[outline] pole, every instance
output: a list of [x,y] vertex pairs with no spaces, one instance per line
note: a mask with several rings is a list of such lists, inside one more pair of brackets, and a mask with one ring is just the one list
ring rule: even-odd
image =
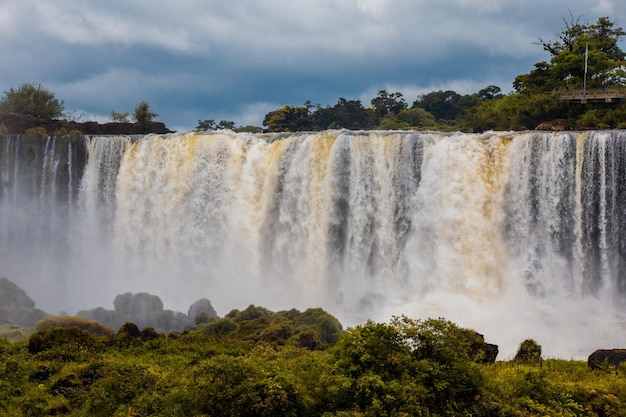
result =
[[589,59],[589,44],[588,42],[585,46],[585,77],[583,80],[583,96],[587,96],[587,62]]

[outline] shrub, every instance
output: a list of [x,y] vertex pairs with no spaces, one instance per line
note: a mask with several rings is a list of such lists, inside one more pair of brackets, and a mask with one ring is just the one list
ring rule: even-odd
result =
[[525,339],[521,344],[515,356],[514,360],[524,363],[537,363],[542,361],[541,352],[541,346],[537,342],[532,339]]
[[205,334],[221,337],[228,336],[232,334],[238,329],[238,325],[233,319],[229,318],[222,318],[206,324],[199,326],[198,330]]
[[248,320],[252,320],[263,317],[272,317],[275,313],[263,307],[258,307],[253,305],[249,305],[245,310],[241,311],[236,309],[232,310],[225,316],[239,322]]
[[310,308],[302,313],[295,309],[278,313],[282,316],[287,318],[292,321],[297,330],[301,331],[311,329],[315,331],[323,343],[331,344],[335,344],[343,331],[341,323],[333,316],[320,308]]
[[111,336],[115,333],[112,329],[97,322],[92,320],[77,317],[65,316],[57,316],[53,317],[49,317],[39,321],[35,326],[35,331],[40,331],[56,327],[67,328],[74,328],[74,327],[87,332],[92,335],[97,336]]
[[44,141],[48,139],[48,135],[46,130],[42,127],[34,127],[32,128],[26,129],[22,137],[26,140],[35,142],[36,141]]
[[74,354],[78,354],[81,351],[94,351],[98,349],[99,343],[95,336],[86,331],[74,327],[68,328],[54,327],[44,330],[38,331],[30,336],[28,342],[28,350],[31,354],[35,354],[50,350],[58,350],[65,354],[63,358],[67,360],[71,360]]
[[0,104],[0,110],[8,112],[12,112],[27,115],[37,119],[52,119],[61,116],[64,110],[64,106],[63,102],[56,99],[54,94],[41,86],[27,83],[21,85],[16,89],[10,88],[10,90],[4,92],[4,97]]

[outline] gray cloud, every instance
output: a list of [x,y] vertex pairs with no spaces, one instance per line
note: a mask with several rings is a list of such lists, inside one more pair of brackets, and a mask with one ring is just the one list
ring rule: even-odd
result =
[[305,100],[333,105],[340,96],[368,102],[378,90],[397,88],[411,102],[417,93],[446,88],[469,93],[493,83],[508,91],[515,75],[528,72],[534,63],[548,58],[534,42],[539,38],[553,39],[571,14],[590,22],[605,14],[620,23],[626,20],[626,3],[607,0],[567,0],[512,2],[501,0],[331,0],[306,1],[246,0],[235,2],[193,0],[177,1],[136,1],[5,0],[0,3],[0,47],[5,56],[0,65],[1,90],[27,82],[39,82],[56,93],[69,110],[78,111],[90,117],[106,118],[112,110],[129,111],[140,100],[147,100],[168,126],[179,129],[193,128],[199,118],[230,119],[239,124],[260,124],[266,112],[285,104],[302,104]]

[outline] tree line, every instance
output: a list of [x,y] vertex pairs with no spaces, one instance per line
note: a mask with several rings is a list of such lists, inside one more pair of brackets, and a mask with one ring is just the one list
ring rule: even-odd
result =
[[[477,132],[488,130],[519,130],[534,129],[544,122],[562,120],[561,126],[572,129],[601,128],[626,128],[626,99],[608,103],[574,103],[559,99],[559,92],[570,89],[623,89],[626,85],[626,55],[618,45],[626,32],[608,17],[601,17],[594,23],[582,22],[580,18],[570,16],[569,20],[564,19],[564,28],[554,40],[537,39],[536,44],[549,54],[549,60],[535,63],[530,73],[518,75],[512,83],[513,91],[504,95],[499,86],[490,85],[473,94],[461,94],[451,90],[441,90],[419,95],[410,106],[400,92],[379,91],[367,107],[359,100],[352,100],[340,97],[335,105],[323,106],[307,101],[302,105],[285,105],[266,114],[263,120],[263,127],[251,126],[236,127],[235,122],[227,120],[217,122],[213,119],[198,120],[197,131],[228,129],[240,132],[254,132],[317,131],[329,129],[408,129]],[[41,85],[25,84],[17,88],[6,91],[0,102],[0,112],[24,114],[36,120],[54,119],[63,116],[64,104]],[[140,101],[132,113],[111,111],[111,122],[124,123],[132,119],[137,125],[148,127],[157,115],[146,101]]]
[[[517,76],[512,84],[513,91],[503,95],[499,86],[491,85],[475,93],[462,95],[454,91],[435,91],[421,95],[409,106],[400,92],[379,91],[377,96],[370,101],[371,107],[365,107],[360,100],[351,100],[341,97],[335,105],[322,107],[309,101],[300,106],[286,105],[268,113],[263,120],[265,130],[274,132],[295,131],[315,131],[329,129],[411,129],[477,132],[488,130],[519,130],[534,129],[542,123],[559,119],[565,127],[573,129],[602,128],[626,128],[626,100],[608,103],[573,103],[559,99],[559,92],[571,89],[623,89],[626,85],[626,56],[619,46],[619,42],[626,32],[608,17],[602,17],[592,24],[570,16],[569,20],[564,19],[564,28],[555,40],[538,39],[536,43],[549,54],[549,61],[537,62],[529,73]],[[234,122],[224,121],[211,126],[211,130],[234,127]],[[206,130],[207,125],[200,121],[197,130]]]

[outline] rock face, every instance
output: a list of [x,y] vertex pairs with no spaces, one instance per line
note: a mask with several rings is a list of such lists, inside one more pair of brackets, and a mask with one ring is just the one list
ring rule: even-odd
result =
[[81,123],[79,122],[63,120],[39,120],[25,115],[14,113],[0,113],[0,124],[6,128],[8,134],[19,134],[23,133],[28,129],[36,127],[43,127],[48,134],[53,134],[60,129],[64,128],[69,131],[76,130],[88,135],[124,135],[145,134],[152,133],[161,134],[174,133],[161,122],[152,122],[145,126],[134,123],[106,123],[102,124],[91,121]]
[[591,369],[604,369],[608,366],[614,366],[616,367],[620,365],[620,363],[626,360],[626,349],[610,349],[606,350],[602,349],[593,352],[588,358],[588,367]]
[[469,347],[468,356],[477,363],[494,363],[498,354],[499,350],[497,345],[485,342],[483,335],[472,330],[468,330],[467,333],[468,337],[471,342]]
[[538,125],[535,130],[562,131],[567,130],[568,126],[567,121],[564,119],[555,119],[555,120],[544,122]]

